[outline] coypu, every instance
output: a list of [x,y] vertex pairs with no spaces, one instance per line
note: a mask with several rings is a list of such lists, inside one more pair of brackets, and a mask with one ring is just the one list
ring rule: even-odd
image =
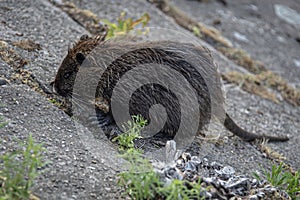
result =
[[[53,85],[54,91],[60,95],[67,98],[73,95],[73,89],[78,71],[86,59],[90,65],[98,67],[100,62],[96,62],[97,58],[87,59],[95,48],[112,49],[119,49],[119,47],[132,50],[112,61],[107,68],[103,68],[104,72],[102,73],[101,77],[97,77],[97,85],[96,93],[94,97],[99,99],[104,106],[97,109],[100,116],[98,119],[100,126],[105,127],[111,125],[115,125],[113,114],[111,110],[111,100],[113,91],[118,81],[124,74],[138,65],[158,62],[173,68],[185,77],[190,85],[195,89],[199,108],[199,115],[201,120],[199,120],[198,131],[201,131],[209,123],[212,116],[212,100],[209,91],[209,87],[206,83],[201,73],[195,70],[192,64],[188,62],[181,56],[181,52],[188,51],[196,52],[205,66],[208,66],[213,73],[217,74],[216,68],[212,60],[209,50],[203,47],[197,47],[191,44],[185,44],[177,42],[164,41],[156,42],[147,42],[141,45],[137,44],[125,44],[121,42],[104,42],[105,34],[91,37],[83,35],[80,39],[68,52],[57,72]],[[130,114],[135,115],[139,114],[149,121],[149,110],[151,106],[158,104],[163,105],[168,116],[166,122],[159,133],[164,137],[172,138],[178,129],[181,118],[180,102],[172,91],[165,87],[155,83],[153,84],[146,84],[134,91],[129,102]],[[270,141],[287,141],[289,138],[285,136],[273,136],[259,135],[245,131],[236,124],[224,110],[222,124],[234,134],[246,141],[252,141],[256,139],[267,139]],[[221,89],[220,80],[212,79],[216,84],[217,89]],[[130,48],[134,46],[138,48]]]

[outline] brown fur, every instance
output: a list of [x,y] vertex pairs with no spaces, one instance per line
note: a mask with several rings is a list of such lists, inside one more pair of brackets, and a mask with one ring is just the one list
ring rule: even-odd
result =
[[[200,47],[194,47],[189,44],[184,44],[173,42],[162,41],[162,42],[151,42],[147,44],[148,48],[142,48],[146,45],[132,44],[128,44],[128,47],[132,47],[132,45],[137,45],[138,50],[127,54],[120,57],[107,68],[100,79],[96,94],[96,98],[102,99],[110,110],[101,110],[106,114],[103,118],[109,118],[105,122],[113,123],[113,117],[110,108],[110,99],[115,85],[119,78],[129,70],[140,64],[152,62],[162,62],[170,66],[175,66],[176,70],[182,74],[186,74],[186,77],[195,90],[198,96],[199,112],[200,110],[199,132],[209,123],[211,116],[211,101],[207,86],[201,74],[192,71],[188,63],[184,62],[180,56],[170,50],[173,47],[181,48],[184,52],[184,49],[192,49],[197,52],[205,64],[213,65],[211,57],[207,49]],[[166,109],[168,118],[161,132],[167,136],[173,137],[178,129],[180,122],[180,111],[178,101],[172,92],[158,85],[154,84],[148,86],[146,85],[136,91],[132,96],[130,103],[130,113],[133,115],[140,114],[147,119],[149,118],[149,108],[155,104],[162,104]],[[126,45],[119,43],[110,43],[106,44],[103,40],[105,36],[100,36],[92,37],[82,36],[80,40],[69,50],[67,55],[60,66],[54,82],[54,88],[57,93],[65,97],[71,97],[76,75],[83,61],[96,47],[109,48],[117,48],[121,46],[126,49]],[[247,141],[251,141],[257,139],[265,138],[271,141],[287,141],[287,137],[260,136],[246,131],[237,126],[227,113],[224,123],[226,128],[236,135]],[[155,51],[155,56],[151,54]],[[150,95],[146,93],[150,91]]]

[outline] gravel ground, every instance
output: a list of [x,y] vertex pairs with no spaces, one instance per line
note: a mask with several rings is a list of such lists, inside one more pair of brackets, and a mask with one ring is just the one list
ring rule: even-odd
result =
[[299,88],[300,86],[300,68],[298,62],[300,59],[300,43],[296,41],[299,39],[300,24],[296,22],[288,22],[276,14],[275,7],[279,5],[293,9],[295,12],[287,10],[286,18],[299,19],[300,13],[300,5],[298,0],[287,0],[283,1],[277,0],[270,1],[248,0],[241,1],[229,0],[225,0],[228,6],[225,6],[218,1],[214,0],[206,1],[202,2],[190,0],[185,1],[179,0],[170,1],[191,17],[217,29],[236,46],[246,50],[250,55],[266,64],[267,68],[278,73],[287,80]]
[[[252,57],[261,61],[271,70],[279,74],[289,82],[299,88],[300,79],[300,68],[296,65],[295,60],[299,59],[300,44],[296,41],[299,36],[300,24],[289,23],[278,16],[275,12],[275,5],[283,5],[294,9],[296,13],[300,14],[300,6],[299,1],[287,0],[289,1],[274,1],[270,2],[254,1],[236,1],[226,0],[228,6],[225,6],[218,1],[211,0],[206,2],[173,0],[172,3],[191,17],[212,26],[218,30],[236,46],[248,51]],[[300,147],[297,141],[299,141],[299,128],[300,108],[288,105],[287,103],[275,104],[240,91],[235,87],[227,88],[227,101],[229,113],[233,115],[239,124],[255,132],[262,133],[279,133],[290,134],[292,138],[288,145],[284,143],[271,144],[272,148],[288,157],[288,162],[297,169],[299,169],[299,162],[297,157]],[[216,24],[216,20],[221,22]],[[296,18],[296,15],[291,18]]]
[[[121,190],[116,185],[116,175],[124,165],[124,161],[118,157],[116,150],[104,137],[93,138],[93,134],[83,126],[76,122],[52,104],[42,95],[22,83],[11,80],[15,70],[0,58],[0,77],[9,79],[11,83],[0,86],[0,114],[9,124],[1,130],[1,138],[4,142],[0,149],[1,153],[12,150],[16,147],[15,137],[24,140],[31,133],[36,141],[42,142],[47,150],[44,157],[51,162],[46,166],[46,171],[36,182],[34,193],[42,199],[120,199]],[[18,54],[29,62],[24,68],[33,74],[39,82],[47,84],[52,80],[61,61],[66,54],[69,46],[87,31],[70,18],[66,14],[46,0],[36,1],[0,1],[0,40],[8,43],[9,48],[14,49]],[[296,169],[300,169],[300,162],[297,158],[299,150],[299,121],[300,111],[298,107],[293,107],[285,102],[277,104],[245,92],[238,87],[230,85],[225,85],[227,96],[226,100],[228,111],[242,127],[258,133],[279,134],[290,134],[291,140],[287,143],[280,143],[272,144],[272,148],[288,157],[286,162]],[[222,19],[221,25],[225,30],[224,35],[262,61],[271,69],[278,72],[293,84],[299,85],[299,69],[292,64],[294,59],[298,59],[299,45],[295,40],[298,29],[292,26],[290,32],[279,31],[281,21],[265,14],[251,22],[265,28],[265,24],[272,24],[271,28],[275,30],[275,35],[266,39],[266,41],[273,41],[273,37],[281,36],[287,41],[278,48],[275,42],[265,46],[261,41],[263,36],[245,29],[243,33],[237,26],[245,27],[239,20],[233,21],[232,13],[226,15],[232,26],[226,25],[227,21]],[[198,152],[200,156],[207,156],[222,163],[233,166],[239,172],[250,174],[261,165],[267,168],[271,166],[269,159],[252,145],[235,138],[230,138],[221,145],[203,141]],[[143,12],[148,12],[151,17],[150,25],[173,29],[186,34],[186,31],[177,25],[172,20],[150,4],[144,1],[92,1],[83,0],[74,2],[78,7],[88,9],[101,17],[113,20],[124,10],[132,17],[139,17]],[[205,4],[195,1],[175,1],[175,4],[191,16],[211,25],[209,9],[203,9]],[[241,69],[204,42],[196,39],[200,43],[211,49],[214,57],[222,72]],[[13,46],[11,43],[19,40],[30,39],[41,45],[42,50],[28,51]],[[234,38],[234,30],[245,36],[250,41],[246,43]],[[225,8],[212,1],[206,5],[224,10],[232,7]],[[289,51],[289,59],[285,59],[285,53]],[[229,134],[224,129],[221,134]],[[167,36],[161,33],[162,40]],[[271,18],[276,22],[270,23]],[[266,37],[270,34],[262,34]],[[290,37],[286,36],[288,32]]]
[[116,180],[116,173],[121,169],[118,165],[123,163],[116,157],[116,153],[107,141],[98,141],[98,152],[90,151],[81,136],[91,134],[88,130],[79,125],[75,126],[74,122],[62,111],[51,105],[48,101],[25,85],[7,85],[1,87],[1,92],[0,99],[1,105],[0,112],[9,123],[6,127],[2,129],[1,138],[5,140],[0,152],[13,150],[17,145],[14,138],[25,140],[30,132],[36,141],[43,144],[46,149],[45,158],[49,163],[46,167],[46,171],[36,182],[34,189],[34,193],[41,197],[41,199],[105,199],[116,198],[115,193],[121,190],[115,186]]

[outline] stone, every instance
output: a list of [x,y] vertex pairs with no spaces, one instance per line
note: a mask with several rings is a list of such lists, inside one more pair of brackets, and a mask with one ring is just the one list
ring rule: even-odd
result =
[[294,25],[300,28],[300,13],[299,13],[295,10],[294,10],[289,7],[279,4],[275,4],[274,7],[275,13],[279,18],[292,25]]

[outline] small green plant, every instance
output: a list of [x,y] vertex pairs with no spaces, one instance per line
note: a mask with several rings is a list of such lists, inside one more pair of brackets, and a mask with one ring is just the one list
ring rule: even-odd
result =
[[[272,168],[271,172],[264,170],[264,175],[268,182],[272,185],[286,191],[290,196],[293,199],[300,199],[300,170],[299,170],[293,175],[292,173],[288,172],[283,172],[283,163],[279,163],[281,164],[279,166],[273,165]],[[254,173],[254,177],[259,180],[263,179],[256,173]]]
[[51,103],[59,107],[62,105],[60,102],[53,98],[51,98],[49,99],[50,103]]
[[139,115],[137,116],[133,116],[132,121],[129,121],[126,126],[122,126],[125,131],[124,133],[116,137],[113,141],[117,141],[121,150],[123,158],[128,161],[128,170],[119,174],[119,179],[118,184],[125,188],[125,194],[129,195],[134,199],[140,200],[147,199],[156,199],[161,198],[169,200],[177,200],[181,199],[185,200],[192,199],[204,199],[199,197],[202,190],[200,183],[190,183],[186,181],[178,180],[173,180],[169,185],[165,186],[164,182],[160,180],[159,176],[154,170],[151,164],[148,160],[144,158],[142,152],[134,148],[134,140],[140,137],[140,133],[142,129],[148,122]]
[[39,175],[38,168],[43,167],[45,163],[42,160],[42,153],[44,150],[41,144],[36,144],[33,139],[30,134],[25,146],[24,144],[20,144],[23,149],[21,150],[17,150],[13,152],[4,154],[5,155],[0,156],[0,200],[7,200],[14,199],[19,200],[24,199],[28,199],[30,195],[30,188],[32,187],[34,179]]
[[202,198],[201,196],[201,192],[204,191],[201,187],[200,182],[199,180],[197,183],[192,183],[182,180],[174,179],[169,185],[165,187],[159,188],[159,191],[160,195],[166,197],[165,199],[168,200],[182,200],[199,199],[203,199],[205,198],[202,194]]
[[[120,16],[117,20],[117,23],[113,23],[108,20],[104,19],[101,21],[104,23],[108,26],[108,32],[107,30],[106,40],[117,36],[129,34],[128,33],[133,30],[137,25],[142,24],[142,28],[144,28],[146,26],[150,19],[150,17],[148,13],[144,13],[139,19],[135,20],[134,20],[131,18],[129,18],[125,19],[126,15],[126,12],[122,12]],[[146,32],[137,32],[141,34],[145,34],[147,33],[147,29]]]
[[158,199],[162,198],[168,200],[179,200],[200,199],[204,199],[204,196],[201,197],[201,192],[204,191],[201,187],[200,182],[194,183],[190,183],[186,181],[174,179],[170,184],[166,185],[160,179],[159,175],[154,171],[152,166],[150,162],[146,159],[144,159],[142,153],[134,149],[130,149],[125,152],[122,157],[128,161],[128,171],[123,172],[119,174],[119,180],[118,184],[125,188],[125,194],[129,195],[134,199],[140,200],[147,199]]
[[201,37],[201,33],[198,27],[194,26],[193,26],[192,30],[193,30],[194,35],[198,36],[196,37]]
[[123,172],[119,174],[120,178],[118,184],[125,188],[125,194],[129,195],[134,199],[155,199],[157,192],[156,188],[162,187],[162,183],[159,178],[158,174],[155,173],[151,164],[148,160],[143,158],[141,152],[134,149],[128,149],[122,157],[128,161],[128,171]]
[[2,117],[0,117],[0,128],[1,128],[5,127],[8,123],[9,122],[4,121]]
[[117,142],[119,146],[119,149],[122,151],[129,149],[134,148],[134,140],[141,137],[140,133],[141,131],[147,123],[147,120],[143,119],[143,117],[139,115],[132,117],[132,121],[128,121],[127,124],[122,127],[124,131],[125,132],[116,137],[111,141],[116,142]]
[[286,178],[286,182],[285,180],[287,186],[286,189],[285,189],[292,199],[295,199],[300,200],[300,170],[298,170],[294,175],[290,173],[285,173]]

